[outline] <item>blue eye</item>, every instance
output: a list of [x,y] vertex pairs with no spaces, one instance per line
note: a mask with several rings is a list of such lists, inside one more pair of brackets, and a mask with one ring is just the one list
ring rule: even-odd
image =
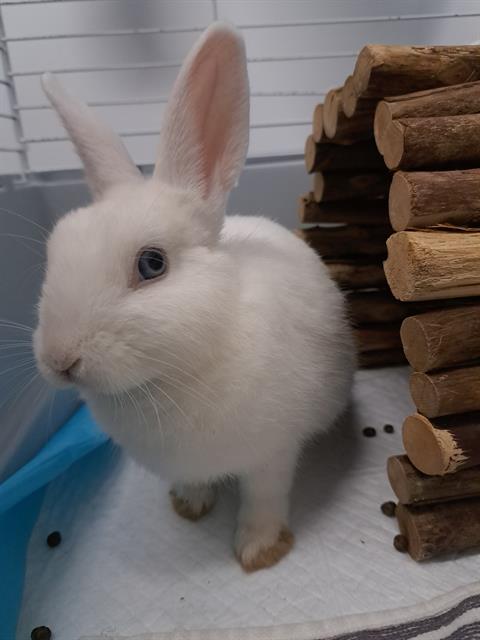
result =
[[157,278],[164,275],[167,269],[167,260],[166,255],[162,250],[154,248],[150,248],[142,251],[139,256],[137,266],[139,275],[142,280],[149,280]]

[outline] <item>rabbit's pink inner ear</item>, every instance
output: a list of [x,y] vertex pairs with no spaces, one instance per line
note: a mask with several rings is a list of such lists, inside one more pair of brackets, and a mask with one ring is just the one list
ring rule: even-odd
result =
[[[194,114],[196,135],[200,156],[199,160],[202,173],[203,197],[209,197],[213,186],[224,192],[232,188],[229,177],[238,162],[235,153],[238,142],[237,137],[247,135],[241,132],[241,115],[235,101],[241,99],[242,89],[241,82],[235,91],[236,66],[243,61],[238,59],[238,46],[227,37],[214,39],[205,46],[191,70],[191,76],[195,90],[190,104],[193,108]],[[235,123],[235,116],[239,121]]]
[[215,25],[208,30],[181,72],[173,91],[163,128],[159,157],[155,172],[160,178],[187,188],[195,188],[203,198],[220,195],[225,196],[233,188],[243,166],[248,144],[248,82],[243,42],[238,34],[229,26]]
[[[206,59],[203,55],[192,67],[189,76],[190,82],[186,85],[191,87],[190,94],[187,100],[192,112],[188,114],[194,124],[193,135],[198,155],[198,163],[197,167],[199,187],[205,199],[210,194],[218,157],[218,153],[222,143],[222,114],[215,115],[215,95],[218,91],[217,80],[217,62],[215,58],[207,55]],[[215,123],[216,118],[220,119]]]

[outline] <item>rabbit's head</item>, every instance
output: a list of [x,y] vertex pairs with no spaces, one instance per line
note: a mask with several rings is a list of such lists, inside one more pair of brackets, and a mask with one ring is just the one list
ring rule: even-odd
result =
[[163,361],[179,368],[187,361],[198,368],[213,351],[226,323],[234,275],[232,261],[219,242],[228,194],[235,185],[244,163],[248,142],[249,98],[244,46],[240,35],[230,26],[215,24],[205,32],[184,63],[167,105],[153,178],[145,179],[131,161],[120,139],[86,106],[71,98],[51,74],[43,77],[44,88],[64,124],[84,164],[87,181],[94,197],[93,205],[70,212],[59,221],[48,240],[47,270],[39,305],[39,321],[33,340],[40,372],[57,385],[73,383],[98,392],[115,393],[137,386],[156,375]]

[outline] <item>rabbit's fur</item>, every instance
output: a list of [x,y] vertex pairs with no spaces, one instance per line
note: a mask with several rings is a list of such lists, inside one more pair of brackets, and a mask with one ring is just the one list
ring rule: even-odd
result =
[[[87,180],[96,200],[91,206],[68,213],[56,226],[48,242],[48,266],[41,297],[34,345],[40,371],[55,384],[76,383],[102,427],[143,466],[173,481],[172,501],[179,514],[196,519],[213,505],[213,483],[225,476],[239,477],[241,502],[235,545],[237,555],[246,571],[272,565],[288,551],[293,539],[288,530],[289,491],[302,444],[314,433],[328,429],[348,402],[355,361],[351,332],[346,321],[343,297],[315,253],[289,231],[264,217],[224,217],[226,200],[242,169],[248,142],[248,84],[243,41],[233,28],[217,23],[207,30],[184,64],[167,108],[154,177],[144,180],[129,158],[121,142],[86,106],[73,100],[51,75],[44,77],[44,88],[59,113],[85,165]],[[159,247],[167,254],[168,272],[158,279],[139,281],[138,254],[145,247]]]

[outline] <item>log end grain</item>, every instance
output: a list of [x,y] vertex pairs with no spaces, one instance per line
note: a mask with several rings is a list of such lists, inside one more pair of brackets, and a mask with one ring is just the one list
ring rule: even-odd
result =
[[396,298],[402,301],[407,301],[413,299],[415,294],[416,284],[413,270],[409,268],[408,259],[410,252],[410,239],[407,232],[394,233],[387,241],[388,258],[384,263],[384,269],[386,277],[392,293]]
[[372,69],[375,64],[376,54],[376,47],[372,45],[366,45],[361,50],[357,58],[353,74],[353,85],[356,95],[359,96],[363,94],[367,91],[370,79]]
[[355,112],[358,100],[358,97],[355,89],[353,76],[351,75],[347,77],[341,92],[341,96],[342,110],[346,117],[352,117]]
[[443,475],[449,471],[450,452],[449,433],[445,431],[436,430],[427,418],[419,414],[415,414],[406,418],[403,425],[402,436],[404,448],[412,464],[420,471],[428,475]]
[[394,174],[390,187],[389,198],[389,213],[391,225],[395,231],[402,231],[411,226],[416,226],[414,221],[411,218],[411,212],[413,193],[412,187],[407,176],[404,172],[399,171]]
[[314,110],[313,119],[313,128],[312,132],[313,140],[317,143],[323,142],[325,139],[323,123],[323,104],[317,104]]
[[405,146],[405,126],[399,121],[392,121],[385,130],[382,141],[382,152],[386,166],[392,170],[398,169],[404,156]]
[[380,101],[377,105],[374,118],[374,136],[378,151],[383,154],[383,149],[385,132],[392,121],[392,117],[390,107],[388,103],[384,101]]
[[434,417],[438,416],[441,409],[441,400],[436,386],[430,376],[425,373],[419,372],[414,372],[410,378],[410,391],[413,401],[419,412],[428,417]]
[[391,487],[400,503],[405,504],[409,503],[411,500],[411,495],[409,489],[409,484],[407,481],[408,458],[405,456],[390,456],[387,461],[387,474]]
[[313,135],[309,135],[306,140],[305,145],[304,153],[305,165],[306,169],[309,174],[313,172],[315,168],[316,156],[316,144]]
[[409,363],[416,372],[426,372],[431,368],[431,364],[429,356],[429,349],[428,340],[423,323],[416,316],[411,316],[404,319],[401,326],[400,334],[405,355]]
[[336,88],[337,89],[331,89],[327,94],[325,98],[323,110],[323,129],[327,137],[331,139],[334,138],[337,128],[339,112],[341,108],[340,89]]

